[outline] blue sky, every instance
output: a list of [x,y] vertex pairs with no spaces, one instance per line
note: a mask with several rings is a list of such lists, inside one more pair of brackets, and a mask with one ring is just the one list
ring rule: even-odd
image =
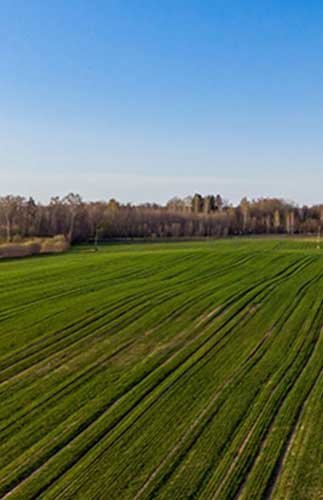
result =
[[317,1],[204,0],[159,0],[103,0],[1,0],[0,6],[0,195],[10,192],[33,196],[46,202],[50,195],[62,195],[71,190],[80,192],[85,199],[105,199],[113,196],[123,201],[141,202],[151,200],[163,202],[174,195],[216,192],[235,202],[243,196],[278,196],[304,203],[323,202],[323,2]]

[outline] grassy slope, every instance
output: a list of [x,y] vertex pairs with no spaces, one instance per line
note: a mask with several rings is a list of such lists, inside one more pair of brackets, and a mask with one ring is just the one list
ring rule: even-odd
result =
[[322,446],[323,320],[323,256],[312,240],[245,239],[214,242],[130,245],[105,247],[97,253],[87,253],[77,249],[66,255],[0,263],[0,469],[0,496],[7,494],[9,498],[94,498],[234,498],[238,493],[242,498],[317,499],[323,495]]

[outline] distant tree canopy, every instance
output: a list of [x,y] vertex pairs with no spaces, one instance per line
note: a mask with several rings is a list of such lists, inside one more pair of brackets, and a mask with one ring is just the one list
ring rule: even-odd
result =
[[320,231],[323,219],[323,205],[305,206],[301,207],[277,198],[261,198],[249,201],[245,196],[236,207],[224,200],[220,194],[203,196],[198,193],[184,198],[174,197],[165,206],[152,203],[139,205],[123,204],[114,199],[92,202],[84,202],[78,194],[71,193],[62,198],[53,197],[48,204],[37,203],[31,198],[10,195],[0,198],[0,239],[10,242],[23,238],[52,236],[63,233],[69,242],[82,242],[107,240],[113,238],[123,238],[218,237],[230,235],[255,234],[315,234]]

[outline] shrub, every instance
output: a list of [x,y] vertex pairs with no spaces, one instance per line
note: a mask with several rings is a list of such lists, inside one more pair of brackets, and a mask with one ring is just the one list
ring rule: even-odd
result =
[[25,242],[23,245],[24,248],[25,246],[28,255],[32,255],[37,254],[41,252],[41,245],[39,242],[33,241],[29,241],[31,242]]
[[63,235],[58,235],[52,238],[36,238],[19,243],[18,242],[12,243],[0,244],[0,259],[9,258],[25,257],[42,253],[61,253],[67,251],[69,247],[68,243]]
[[36,243],[24,243],[20,244],[16,243],[8,243],[0,246],[0,258],[13,258],[29,256],[35,254],[40,253],[40,245]]
[[41,253],[61,253],[67,251],[69,247],[69,244],[64,235],[57,235],[52,238],[47,238],[41,241]]
[[22,236],[21,236],[18,234],[17,234],[13,236],[12,241],[14,243],[19,243],[23,242],[23,240]]

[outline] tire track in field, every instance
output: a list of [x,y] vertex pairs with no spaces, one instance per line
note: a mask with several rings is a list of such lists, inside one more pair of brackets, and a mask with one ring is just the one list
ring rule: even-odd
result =
[[[84,322],[83,317],[79,322],[79,320],[73,323],[67,328],[65,328],[45,337],[42,337],[37,341],[20,350],[15,353],[10,354],[7,359],[7,363],[5,364],[6,358],[1,359],[1,363],[5,363],[1,369],[6,368],[13,365],[19,361],[27,360],[27,355],[19,359],[19,355],[25,352],[32,351],[33,348],[37,347],[41,344],[46,343],[46,341],[53,341],[45,345],[44,349],[57,342],[57,337],[59,337],[58,340],[60,340],[60,336],[66,337],[68,330],[74,327],[77,327]],[[120,300],[115,307],[111,309],[109,304],[106,309],[102,314],[102,308],[100,308],[101,314],[93,320],[93,318],[89,318],[86,323],[82,325],[82,329],[83,328],[89,325],[94,321],[98,321],[106,315],[106,312],[110,313],[111,312],[118,308],[122,308],[125,306],[124,299],[120,307]],[[144,297],[152,295],[152,290],[145,291],[138,295],[138,291],[134,294],[128,300],[128,304],[130,308],[131,302],[129,301],[137,301],[140,296]],[[168,284],[167,292],[168,292],[172,289],[178,289],[179,287],[178,282],[170,288]],[[40,352],[39,348],[35,353],[32,352],[30,355],[39,353]],[[158,287],[155,291],[159,291]],[[228,267],[229,270],[229,264]]]
[[[218,400],[226,388],[238,377],[245,367],[251,360],[254,363],[259,361],[265,355],[266,349],[262,354],[260,358],[255,361],[254,360],[257,354],[271,336],[279,321],[279,318],[273,326],[260,340],[252,350],[250,354],[246,358],[233,373],[229,376],[211,399],[210,401],[200,414],[191,425],[188,430],[184,431],[181,436],[170,451],[159,464],[136,495],[135,499],[139,498],[144,492],[166,464],[180,448],[187,437],[195,431],[201,422],[207,415]],[[215,415],[216,414],[211,414],[191,443],[185,451],[184,456],[181,452],[178,462],[186,455]],[[173,472],[177,465],[174,465],[171,471],[167,474],[167,478]],[[283,313],[281,317],[285,316],[286,321],[288,315]],[[244,316],[244,317],[248,317],[248,310]]]
[[97,359],[80,372],[73,373],[72,377],[67,382],[63,382],[58,388],[54,388],[53,392],[52,392],[39,402],[36,404],[32,403],[32,407],[26,411],[24,407],[24,413],[17,416],[15,415],[13,420],[10,421],[0,429],[1,434],[0,437],[0,443],[6,439],[10,433],[10,429],[22,419],[26,417],[49,402],[53,400],[61,395],[65,396],[77,389],[80,385],[85,383],[91,379],[92,377],[97,375],[106,369],[106,363],[107,363],[133,345],[136,341],[136,339],[127,342],[108,355]]
[[[120,300],[113,309],[107,309],[93,320],[93,317],[74,322],[68,328],[73,331],[67,337],[76,336],[76,340],[67,344],[63,343],[62,349],[57,349],[53,352],[50,352],[48,358],[44,358],[44,350],[49,349],[54,345],[65,340],[66,329],[60,330],[55,335],[59,336],[58,340],[55,338],[52,343],[47,344],[41,349],[42,355],[41,364],[54,356],[70,347],[76,343],[82,342],[90,336],[95,335],[96,340],[106,334],[122,328],[127,318],[124,318],[121,323],[115,324],[117,320],[129,313],[131,303],[135,302],[136,308],[143,304],[147,308],[151,307],[150,301],[151,295],[151,290],[140,295],[145,299],[138,303],[138,293],[131,297],[126,304]],[[179,314],[189,308],[191,304],[196,303],[196,300],[208,296],[212,293],[212,289],[208,289],[191,298],[178,308],[170,312],[164,320],[164,323],[170,321]],[[40,350],[36,350],[19,360],[9,365],[9,368],[24,361],[30,356],[36,356],[36,360],[33,365],[29,365],[25,368],[4,380],[0,386],[15,377],[20,376],[23,372],[28,371],[35,367],[39,363],[38,359],[40,355]],[[121,309],[121,313],[116,316],[109,318],[107,322],[98,325],[96,330],[91,329],[89,332],[80,336],[80,331],[102,320],[101,319]],[[161,293],[155,305],[164,304],[166,300],[171,300],[178,295],[176,290],[171,294],[169,288]],[[44,339],[43,337],[38,341],[34,343],[26,349],[33,349],[47,339],[52,340],[53,334]],[[137,313],[135,318],[132,311],[132,322],[137,318],[142,316],[142,310]],[[113,323],[108,331],[105,330],[103,334],[98,333],[110,323]],[[78,328],[74,332],[74,327]],[[79,327],[82,323],[82,328]]]
[[[295,417],[294,423],[291,429],[286,438],[286,442],[277,462],[264,494],[264,498],[267,500],[271,499],[285,465],[287,460],[288,454],[293,444],[298,426],[302,418],[306,408],[306,406],[313,393],[323,374],[323,365],[317,376],[311,385]],[[322,329],[321,331],[321,337],[322,335]]]
[[[288,312],[284,311],[282,315],[258,343],[249,355],[225,382],[223,385],[215,395],[213,400],[207,405],[206,411],[200,418],[203,419],[209,411],[214,403],[217,401],[223,391],[234,379],[238,377],[245,366],[249,361],[253,361],[248,370],[263,357],[267,349],[262,353],[261,357],[254,361],[256,355],[261,348],[271,336],[274,330],[282,318],[284,317],[283,323],[275,334],[279,333],[284,323],[288,318]],[[189,430],[184,432],[177,445],[170,451],[159,465],[157,470],[153,471],[152,477],[149,483],[152,481],[166,463],[180,447],[182,443],[200,422],[199,416],[195,425],[195,421]],[[215,414],[211,414],[191,443],[185,451],[181,453],[178,462],[187,454],[200,436],[206,427],[214,417],[216,413]],[[167,478],[175,469],[176,465],[174,465],[171,471],[167,474]],[[290,309],[294,308],[294,302]],[[143,488],[146,489],[148,484]],[[140,489],[140,495],[142,492]]]
[[[189,300],[191,301],[186,301],[186,303],[182,306],[176,310],[171,312],[163,321],[164,325],[175,317],[181,314],[184,310],[189,308],[191,304],[191,303],[196,302],[197,297],[196,296]],[[202,292],[202,294],[199,294],[198,298],[200,299],[205,297],[205,296],[210,294],[210,289],[206,292]],[[157,327],[158,327],[162,325],[157,325]],[[49,398],[46,398],[46,402],[47,400]]]
[[[103,288],[107,288],[110,280],[106,278],[105,277],[103,281],[98,288],[98,278],[96,277],[92,280],[95,285],[95,291],[101,290]],[[73,288],[73,290],[72,291],[68,290],[55,295],[59,296],[74,293],[75,290],[83,290],[84,292],[84,285],[80,288]],[[42,297],[36,301],[37,302],[40,300],[46,300],[51,299],[51,297],[47,295],[44,299],[42,295]],[[186,260],[188,256],[184,256],[181,260]],[[134,276],[138,279],[140,279],[137,274]],[[87,293],[94,290],[85,290],[87,291]],[[33,304],[34,302],[32,302],[27,305]],[[38,288],[39,287],[39,283],[37,283]],[[87,284],[88,286],[88,282],[87,280]]]
[[[294,264],[293,266],[289,266],[284,270],[287,271],[287,278],[292,274],[293,274],[302,268],[304,266],[297,266],[297,268],[295,269],[290,270],[289,271],[290,267],[294,267]],[[277,274],[274,278],[275,279],[281,275],[283,271],[278,273]],[[98,440],[97,439],[94,441],[98,442],[98,441],[100,438],[100,436]],[[254,298],[252,297],[248,300],[252,300]],[[131,407],[128,413],[127,411],[127,415],[131,410]],[[116,425],[120,423],[121,422],[117,422]],[[270,280],[272,280],[273,279],[271,276]],[[140,400],[136,403],[138,404],[140,401]],[[105,435],[106,431],[106,429],[104,433]],[[89,450],[87,449],[85,452],[86,452]],[[308,265],[307,263],[306,265]],[[252,286],[251,288],[253,288]],[[243,295],[242,293],[241,295]],[[267,286],[268,288],[268,285]]]
[[[130,424],[130,426],[142,415],[156,402],[161,398],[163,394],[167,392],[172,385],[176,382],[176,379],[174,383],[173,383],[167,388],[157,397],[156,401],[153,401],[146,410],[142,411],[140,415],[135,419],[135,421]],[[288,273],[286,277],[287,278],[291,276],[291,275],[297,273],[295,272],[300,272],[301,268],[300,267],[296,267],[296,269],[288,270],[292,266],[288,266],[285,270],[286,271],[287,269]],[[276,281],[278,277],[280,277],[280,281],[283,277],[281,276],[283,272],[279,272],[275,277]],[[92,448],[99,442],[101,438],[99,437],[91,447]],[[262,291],[264,291],[269,286],[273,284],[271,283],[270,283],[264,287]],[[129,427],[128,426],[121,434],[118,438],[119,439]],[[125,417],[130,413],[132,409],[130,407],[130,410],[126,413],[124,417]],[[83,451],[86,453],[90,450],[88,449]],[[120,422],[119,420],[115,425],[117,426]],[[253,297],[248,301],[253,300],[254,297]],[[75,464],[78,460],[78,459],[74,461]],[[115,440],[109,446],[109,447],[113,444]],[[107,450],[103,450],[103,452],[101,453],[103,453]],[[255,287],[251,287],[252,290]],[[139,401],[137,404],[141,403]],[[305,268],[307,264],[305,264]],[[179,378],[181,378],[181,374]],[[149,394],[151,391],[150,389]],[[243,295],[245,294],[240,294]],[[194,365],[196,364],[195,362]],[[71,466],[73,465],[72,463]],[[64,471],[63,474],[65,473]]]
[[[178,451],[187,438],[191,436],[211,410],[214,405],[219,399],[223,392],[240,373],[245,367],[256,355],[269,337],[271,332],[267,332],[263,338],[258,342],[252,351],[233,373],[227,378],[200,413],[191,424],[188,429],[183,432],[171,450],[166,455],[150,475],[139,490],[134,497],[134,500],[138,500],[145,492],[155,478],[167,463]],[[194,437],[193,443],[185,451],[185,455],[189,451],[210,421],[214,417],[213,413],[207,420],[199,431],[198,435]],[[176,461],[175,467],[183,457],[181,456]]]
[[[216,267],[213,272],[208,271],[203,277],[204,278],[198,277],[194,277],[188,280],[184,280],[181,282],[177,282],[180,284],[184,284],[184,283],[188,285],[196,282],[201,282],[210,281],[210,278],[217,278],[222,277],[230,273],[235,269],[245,265],[249,262],[253,261],[255,256],[249,254],[240,258],[236,261],[230,262],[224,266]],[[213,255],[208,258],[212,264],[214,259]],[[203,263],[205,264],[205,260]]]
[[7,319],[15,318],[17,315],[34,308],[39,307],[41,302],[48,302],[71,295],[75,295],[78,292],[84,292],[84,286],[80,287],[77,287],[70,290],[43,296],[39,297],[35,300],[13,307],[0,314],[0,323],[9,320]]
[[[96,316],[95,320],[91,319],[87,319],[83,325],[66,336],[66,329],[58,331],[58,337],[48,344],[32,353],[28,354],[18,361],[13,363],[2,370],[2,376],[1,385],[6,382],[15,377],[20,376],[23,372],[30,371],[40,362],[41,363],[65,350],[70,348],[79,342],[83,342],[91,336],[96,335],[97,331],[92,329],[82,335],[81,331],[93,325],[101,320],[106,318],[111,313],[110,309],[106,309],[104,312]],[[106,322],[98,325],[98,329],[101,330],[111,323],[112,323],[108,330],[104,332],[104,335],[113,333],[128,324],[129,309],[123,302],[111,312],[122,310],[119,314]],[[130,302],[135,302],[136,314],[133,312],[134,308],[131,309],[131,313],[132,321],[141,317],[144,311],[149,309],[151,306],[150,302],[151,298],[150,294],[146,294],[147,296],[138,303],[135,295]],[[31,357],[36,357],[33,363],[26,366],[22,366],[21,370],[8,376],[5,379],[6,371],[14,368],[21,363],[25,363]],[[80,322],[77,321],[71,325],[72,329],[76,328]],[[56,350],[50,352],[45,359],[46,351],[50,350],[55,346]],[[165,300],[165,297],[161,296],[159,300]]]
[[[8,357],[1,360],[0,364],[1,370],[8,368],[19,362],[26,360],[28,356],[19,357],[20,353],[27,353],[34,348],[39,346],[47,341],[53,341],[48,344],[47,343],[43,349],[45,349],[49,347],[56,342],[61,340],[61,336],[65,339],[68,330],[75,327],[79,328],[80,324],[84,323],[81,328],[91,325],[94,321],[98,321],[104,317],[105,317],[107,312],[110,312],[110,305],[108,305],[102,314],[102,308],[100,308],[101,314],[94,319],[91,317],[86,320],[82,319],[72,323],[69,327],[58,331],[45,337],[41,337],[38,341],[35,342],[23,349],[21,349],[15,353],[11,353]],[[138,298],[138,292],[128,298],[128,306],[130,306],[132,301],[136,301]],[[119,308],[123,308],[125,303],[122,303],[120,307],[120,302],[118,302],[116,306],[112,308],[111,312]],[[143,297],[152,293],[151,291],[143,291],[139,296]],[[31,352],[29,356],[40,353],[40,349],[37,349],[35,353]],[[205,278],[209,280],[210,275],[209,274]],[[77,332],[72,331],[71,334],[75,334]],[[174,287],[178,289],[178,286]]]
[[[314,345],[312,342],[308,353],[305,358],[304,363],[300,370],[297,374],[296,378],[290,388],[284,396],[283,400],[279,404],[277,410],[273,416],[271,423],[265,431],[263,438],[259,444],[259,448],[256,456],[253,461],[253,464],[250,469],[257,464],[260,458],[260,455],[265,445],[266,441],[272,430],[275,424],[275,421],[281,409],[285,403],[288,398],[290,393],[293,389],[296,384],[301,378],[311,361],[316,350],[322,335],[322,329],[319,329],[319,332],[315,339]],[[315,378],[306,394],[307,394],[301,404],[296,414],[297,415],[300,413],[307,400],[309,395],[314,387],[319,377],[323,370],[323,366]],[[313,329],[315,329],[315,325],[318,319],[320,319],[322,315],[320,312],[322,310],[323,300],[322,300],[318,308],[315,316],[312,321],[310,326],[307,331],[308,333]],[[248,478],[248,474],[245,478],[244,484],[239,488],[239,492],[242,491],[244,485]],[[302,346],[298,349],[298,355],[302,350]],[[275,474],[275,466],[272,473]],[[279,458],[276,464],[279,463]],[[293,425],[292,429],[295,427]],[[288,432],[288,436],[290,435]],[[268,490],[268,486],[266,489]]]
[[[196,303],[197,299],[201,300],[210,294],[212,290],[208,289],[207,292],[203,292],[197,296],[195,296],[188,301],[179,308],[171,312],[164,318],[162,322],[156,325],[155,329],[157,329],[164,325],[168,323],[176,317],[183,313],[186,309],[190,309],[191,303]],[[134,339],[133,341],[127,342],[125,346],[120,348],[115,352],[106,357],[101,361],[97,360],[93,363],[97,369],[92,372],[91,368],[87,368],[82,374],[77,374],[76,379],[77,380],[82,376],[91,371],[91,374],[95,374],[99,371],[98,367],[98,363],[105,362],[105,360],[109,360],[110,358],[114,357],[122,351],[134,344],[140,341],[140,339]],[[36,404],[30,411],[26,412],[19,416],[19,419],[27,415],[35,409],[46,403],[50,398],[46,396],[42,403]],[[15,418],[15,420],[9,423],[4,427],[2,429],[0,428],[1,431],[11,426],[19,420]],[[65,386],[66,387],[73,383],[74,378],[72,381],[68,382]],[[203,314],[201,322],[206,319],[211,319],[209,318],[205,318]],[[218,308],[218,310],[223,309],[223,304]],[[183,333],[181,332],[175,336],[177,337]],[[59,393],[64,389],[62,388],[57,392]],[[54,394],[56,394],[55,390]]]
[[[74,328],[80,329],[89,326],[103,318],[108,314],[119,310],[125,308],[125,304],[119,301],[112,306],[107,305],[105,309],[100,308],[100,313],[90,317],[78,319],[66,327],[41,338],[34,342],[2,359],[0,367],[3,370],[13,366],[27,359],[31,356],[38,353],[42,350],[48,348],[56,342],[61,340],[61,337],[66,338],[63,336],[69,336],[69,330],[72,330],[71,334],[75,334]],[[138,298],[138,294],[134,294],[127,299],[126,305],[129,306]],[[43,343],[46,346],[39,348]],[[143,292],[139,297],[144,296]],[[50,344],[45,344],[48,340]],[[32,350],[37,348],[35,352]]]
[[[80,434],[91,426],[95,424],[100,417],[107,411],[110,411],[114,406],[119,404],[133,387],[137,385],[141,382],[145,380],[151,373],[148,373],[144,378],[137,383],[131,384],[127,392],[116,397],[115,401],[110,401],[107,407],[103,407],[98,411],[87,421],[82,424],[84,425],[78,425],[76,430],[77,432],[73,433],[71,437],[69,437],[67,442],[61,443],[60,448],[55,452],[54,457],[61,451],[64,451],[64,447],[68,445],[72,440],[77,439]],[[127,416],[136,405],[148,394],[155,388],[157,387],[160,381],[156,381],[158,382],[150,389],[137,401],[131,407],[124,416]],[[107,433],[109,429],[104,429],[98,437],[93,444],[93,446]],[[175,352],[171,357],[167,359],[165,363],[171,362],[176,356],[179,352]],[[18,479],[23,480],[29,476],[28,474]],[[113,429],[120,421],[116,421],[112,427]],[[159,364],[152,372],[153,373],[155,370],[161,368]],[[179,350],[185,350],[188,344],[187,344]],[[52,458],[52,456],[50,456],[45,458],[48,460]],[[190,344],[194,342],[195,338],[193,338],[190,343]],[[19,477],[15,476],[15,483],[18,478]],[[19,483],[18,485],[13,489],[19,488]],[[205,334],[204,330],[201,334]]]
[[[302,300],[298,298],[300,291],[299,289],[292,302],[286,310],[284,310],[280,317],[276,321],[272,327],[269,330],[265,336],[260,342],[266,341],[270,337],[271,337],[274,331],[276,336],[281,332],[291,313],[294,308],[296,307],[295,303],[295,299]],[[195,496],[199,492],[205,483],[207,477],[209,473],[212,469],[212,463],[210,463],[207,470],[199,482],[199,486],[195,492]],[[245,416],[245,413],[244,416],[240,418],[235,428],[236,430],[239,426],[241,421]],[[266,353],[268,351],[268,347],[261,357],[256,362],[258,363]],[[233,437],[235,434],[235,430],[231,434]],[[223,451],[226,449],[223,445]],[[254,363],[250,368],[256,364]]]
[[[205,292],[203,292],[203,295],[205,295]],[[196,300],[196,297],[195,298]]]
[[[39,275],[36,282],[26,290],[26,291],[29,296],[30,291],[39,290],[40,285],[42,284],[46,286],[46,293],[34,300],[25,302],[22,304],[1,311],[0,319],[2,320],[2,314],[13,312],[13,316],[17,315],[17,311],[21,311],[38,304],[40,302],[51,300],[61,296],[73,294],[78,291],[84,292],[84,277],[78,279],[78,286],[66,289],[66,280],[59,280],[60,275],[56,273],[52,276],[47,278],[40,283]],[[107,282],[110,279],[105,277],[100,283],[98,280],[101,276],[97,273],[95,276],[87,277],[86,284],[87,287],[95,285],[95,289],[96,291],[107,286]],[[57,282],[49,288],[49,282],[51,278],[56,278]],[[65,287],[64,289],[57,293],[57,286]],[[12,293],[16,291],[17,287],[9,291]]]
[[[86,321],[88,322],[85,323],[84,327],[88,326],[93,323],[93,318],[90,319]],[[63,331],[64,335],[66,333],[65,328]],[[71,327],[75,326],[75,324],[72,324]],[[104,326],[102,325],[99,327],[101,328]],[[76,326],[78,323],[79,322],[76,322]],[[101,319],[101,317],[100,317],[97,319]],[[104,314],[101,316],[104,317]],[[234,302],[235,298],[234,300],[231,302]],[[42,341],[42,340],[43,339],[39,340]],[[115,319],[114,317],[113,319]],[[73,333],[75,333],[74,331]],[[91,331],[90,333],[92,333]],[[82,340],[81,338],[80,340]],[[37,343],[38,345],[38,342]]]
[[[252,427],[248,432],[241,445],[238,453],[232,462],[226,474],[216,491],[213,497],[213,500],[220,498],[221,489],[222,489],[230,475],[232,473],[242,454],[253,434],[259,422],[261,422],[264,413],[268,409],[265,407],[258,416]],[[306,335],[301,344],[283,372],[276,384],[271,390],[268,399],[269,402],[279,388],[294,364],[294,362],[302,351],[307,339]],[[238,498],[244,486],[256,460],[260,450],[269,432],[268,428],[263,431],[264,433],[260,442],[257,446],[258,449],[257,456],[252,458],[252,463],[250,463],[248,469],[249,471],[240,482],[238,489],[233,498]],[[277,406],[273,415],[270,415],[270,423],[269,427],[271,428],[272,423],[276,417],[289,394],[290,390],[289,388],[283,395],[282,399],[277,402]],[[300,372],[296,373],[293,379],[293,386],[302,374],[313,352],[314,347],[313,346],[308,359],[308,355],[305,360],[305,365],[301,368]],[[312,284],[319,280],[321,276],[311,279],[305,288],[308,288]],[[312,325],[317,318],[317,316],[315,316],[312,321]],[[317,336],[315,346],[317,343],[318,338]],[[310,331],[310,327],[307,331]]]
[[[57,335],[59,335],[58,341],[55,338],[52,343],[45,345],[44,349],[49,349],[52,344],[61,341],[60,337],[62,335],[65,340],[66,328],[61,331],[57,332]],[[37,347],[40,343],[44,342],[48,339],[51,340],[53,336],[51,336],[45,338],[42,338],[31,346],[29,346],[25,349],[29,349]],[[93,323],[93,318],[89,318],[86,323],[82,325],[82,328],[86,328],[88,326]],[[78,332],[73,332],[72,330],[72,335],[77,335],[77,342],[82,342],[86,335],[82,335],[78,341]],[[38,359],[40,352],[38,348],[37,352],[30,354],[36,356],[36,364]],[[103,317],[106,315],[104,313],[98,317],[96,317],[95,321],[99,321]],[[69,328],[73,328],[74,326],[79,324],[79,321],[71,324]],[[19,377],[23,370],[13,375]],[[51,358],[55,353],[60,352],[56,350],[54,353],[50,353]],[[66,345],[64,341],[63,350],[64,352]],[[25,357],[20,360],[20,363],[27,358]],[[91,331],[87,334],[91,336],[93,332]],[[104,325],[100,325],[100,329],[104,328]],[[33,365],[27,367],[28,371]],[[119,303],[115,309],[119,308]],[[206,296],[210,291],[205,293]],[[188,306],[184,304],[184,308]],[[113,321],[117,320],[113,317]],[[18,351],[18,355],[19,355],[21,351]],[[135,297],[138,298],[138,293]],[[145,296],[145,293],[141,295]],[[192,303],[195,299],[193,298]],[[83,318],[81,321],[84,322]],[[133,298],[131,297],[130,301]],[[7,379],[10,380],[11,378]],[[113,327],[116,328],[116,326]],[[113,311],[108,311],[111,312]]]
[[[94,415],[93,419],[87,424],[85,428],[78,429],[81,433],[87,428],[92,425],[96,423],[97,419],[102,416],[103,413],[108,410],[109,411],[114,406],[119,403],[121,399],[123,399],[126,394],[117,400],[111,405],[107,408],[103,408],[103,410],[98,414]],[[160,383],[159,379],[152,388],[148,388],[150,389],[140,397],[140,399],[133,404],[123,417],[125,417],[130,414],[131,410],[137,406],[141,401],[145,397],[151,393]],[[107,430],[108,429],[104,429],[100,435],[95,439],[93,446],[98,443],[101,438],[106,434]],[[166,363],[171,362],[175,356],[179,353],[174,353],[174,355],[166,361]],[[112,428],[118,425],[121,421],[116,421]],[[72,439],[77,439],[79,434],[72,436]],[[87,445],[85,452],[86,453],[89,447]],[[183,351],[187,346],[187,345],[182,348]],[[189,359],[190,355],[185,359],[183,360]],[[193,343],[195,339],[193,337],[192,341]],[[201,332],[201,335],[205,333],[206,332]],[[67,443],[64,443],[64,445],[66,446]],[[167,373],[166,376],[167,378]]]

